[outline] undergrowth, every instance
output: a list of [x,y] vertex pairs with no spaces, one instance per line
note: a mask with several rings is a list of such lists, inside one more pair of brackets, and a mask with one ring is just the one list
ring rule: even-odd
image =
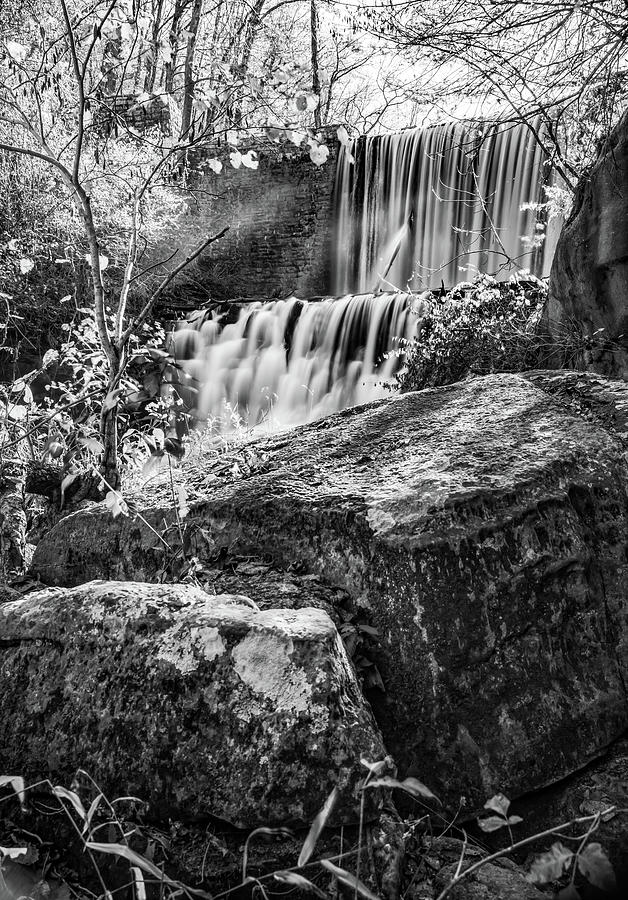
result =
[[[385,773],[395,769],[389,757],[375,762],[361,761],[366,773],[358,788],[363,799],[356,830],[340,829],[340,852],[315,853],[332,830],[326,825],[339,797],[334,788],[300,844],[290,827],[254,828],[241,843],[240,874],[226,887],[215,888],[213,876],[205,877],[205,863],[209,849],[218,845],[225,855],[229,852],[208,826],[200,883],[192,886],[169,874],[178,862],[170,858],[168,834],[143,823],[144,804],[138,797],[124,796],[110,801],[90,775],[79,769],[70,788],[54,785],[47,779],[27,785],[21,776],[0,776],[0,805],[19,802],[19,811],[5,809],[0,822],[0,896],[5,900],[104,900],[193,899],[218,900],[228,897],[315,896],[320,898],[357,897],[373,900],[418,896],[416,847],[433,868],[438,845],[447,834],[457,834],[458,859],[435,900],[445,900],[458,885],[486,866],[544,839],[557,838],[547,850],[535,856],[528,867],[527,880],[537,886],[552,885],[559,900],[578,900],[578,883],[588,882],[605,895],[616,889],[615,873],[602,846],[592,839],[601,823],[627,811],[608,806],[517,841],[514,831],[523,820],[510,812],[510,801],[502,793],[491,797],[475,825],[486,834],[503,830],[509,835],[506,846],[493,852],[483,851],[478,841],[443,815],[438,798],[417,778],[398,779]],[[363,818],[365,791],[377,791],[390,811],[392,794],[401,791],[422,808],[422,814],[403,821],[385,812],[375,828]],[[292,864],[251,875],[250,864],[254,845],[261,840],[291,840],[296,852]],[[51,833],[65,843],[66,859],[60,858]],[[403,863],[414,846],[415,860],[405,873]],[[48,819],[46,837],[37,833],[37,822]],[[396,818],[399,838],[396,844],[389,823]]]

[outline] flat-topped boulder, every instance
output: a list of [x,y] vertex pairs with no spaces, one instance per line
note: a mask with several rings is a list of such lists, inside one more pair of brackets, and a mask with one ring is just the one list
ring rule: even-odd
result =
[[[381,645],[377,662],[386,689],[370,696],[387,746],[403,772],[418,776],[455,806],[462,794],[470,808],[500,790],[511,798],[559,779],[585,765],[628,726],[625,684],[628,650],[625,598],[628,594],[628,536],[627,465],[623,441],[603,422],[585,418],[577,408],[520,375],[496,375],[405,395],[355,409],[275,437],[248,444],[219,470],[197,462],[186,467],[190,511],[186,521],[188,551],[208,562],[227,552],[265,556],[284,569],[296,564],[349,594],[379,634]],[[65,517],[37,547],[32,568],[46,583],[70,585],[91,578],[152,579],[163,566],[164,552],[154,534],[137,517],[112,518],[106,509],[96,506]],[[166,484],[148,489],[138,501],[148,522],[159,531],[174,520]]]
[[360,799],[358,783],[365,773],[359,758],[381,759],[386,754],[368,705],[363,698],[335,627],[325,612],[315,609],[258,611],[229,595],[211,597],[194,586],[93,582],[71,589],[57,588],[35,592],[0,606],[0,771],[69,786],[78,767],[88,772],[109,799],[130,794],[150,802],[154,815],[188,818],[214,816],[240,826],[306,824],[316,815],[335,785],[340,793],[334,816],[337,822],[357,821]]

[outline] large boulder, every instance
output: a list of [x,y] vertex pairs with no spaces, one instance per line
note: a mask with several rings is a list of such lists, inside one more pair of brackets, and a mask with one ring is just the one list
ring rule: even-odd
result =
[[211,815],[241,826],[309,823],[336,784],[340,792],[335,821],[357,820],[360,798],[357,783],[365,773],[359,758],[382,759],[385,752],[370,710],[364,701],[334,624],[324,612],[315,609],[258,611],[229,596],[212,597],[192,586],[94,582],[76,588],[43,590],[0,605],[0,771],[69,786],[76,768],[87,770],[110,799],[130,793],[150,802],[154,814],[191,818]]
[[[225,460],[219,473],[197,463],[186,470],[191,505],[186,527],[190,553],[209,563],[227,552],[264,555],[282,567],[297,565],[347,592],[380,636],[379,664],[385,691],[370,695],[387,746],[404,772],[419,776],[455,807],[463,794],[470,809],[500,790],[513,797],[560,779],[594,759],[628,724],[625,681],[628,658],[628,537],[627,464],[623,441],[607,425],[550,393],[539,375],[537,385],[519,375],[499,375],[391,398],[242,448],[239,461]],[[139,518],[112,517],[100,506],[65,517],[37,547],[32,570],[47,582],[68,585],[91,577],[152,579],[163,567],[164,552],[154,534]],[[174,520],[167,482],[142,498],[145,519],[158,531]]]
[[559,341],[565,325],[570,330],[573,322],[589,336],[599,329],[604,329],[602,336],[617,345],[614,351],[592,361],[606,372],[628,371],[628,220],[628,111],[606,140],[592,169],[583,176],[577,187],[572,211],[558,239],[550,276],[550,299],[548,309],[551,329]]

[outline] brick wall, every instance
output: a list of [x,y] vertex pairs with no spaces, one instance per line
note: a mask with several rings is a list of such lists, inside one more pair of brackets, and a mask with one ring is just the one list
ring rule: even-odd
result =
[[[191,160],[189,183],[194,192],[194,200],[168,246],[170,252],[177,247],[184,252],[229,224],[230,230],[225,237],[207,249],[177,290],[174,298],[176,305],[197,305],[208,299],[231,299],[240,297],[313,296],[329,291],[334,222],[333,199],[337,150],[335,138],[328,141],[330,152],[327,162],[318,167],[313,164],[305,148],[298,148],[289,142],[274,143],[268,139],[257,139],[239,148],[242,153],[252,146],[259,156],[259,169],[234,169],[229,162],[230,148],[225,143]],[[215,174],[205,165],[208,157],[220,158],[224,166],[221,174]]]

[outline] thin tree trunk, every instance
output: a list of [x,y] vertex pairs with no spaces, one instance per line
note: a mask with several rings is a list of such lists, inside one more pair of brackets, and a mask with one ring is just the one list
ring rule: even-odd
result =
[[318,49],[318,18],[316,4],[315,0],[310,0],[311,47],[312,83],[312,92],[319,97],[319,102],[314,111],[314,123],[316,128],[321,128],[320,95],[320,79]]
[[[246,76],[257,31],[256,27],[260,21],[260,16],[266,1],[267,0],[256,0],[247,18],[244,30],[244,36],[240,56],[239,69],[242,79]],[[243,117],[242,108],[242,104],[243,98],[241,97],[237,108],[234,113],[234,121],[240,125]]]
[[146,72],[144,82],[144,91],[149,94],[153,92],[156,78],[158,57],[159,39],[164,0],[153,0],[153,8],[152,12],[153,16],[150,45],[150,49],[146,57]]
[[166,93],[170,94],[174,94],[174,78],[176,66],[177,49],[180,25],[183,14],[188,4],[188,0],[176,0],[169,34],[169,39],[171,55],[170,62],[165,63],[165,81],[164,85]]
[[[102,408],[100,422],[100,437],[103,447],[100,463],[100,473],[112,489],[117,490],[120,485],[120,477],[118,453],[118,405],[105,403]],[[107,392],[108,397],[118,386],[119,378],[124,368],[120,360],[116,369],[110,371]]]
[[181,128],[181,139],[188,137],[192,123],[192,113],[195,83],[194,78],[194,54],[203,1],[204,0],[193,0],[193,5],[191,19],[187,28],[188,36],[184,72],[184,87]]
[[22,460],[13,460],[5,464],[0,475],[0,582],[5,582],[8,578],[23,573],[26,565],[26,519],[24,489],[25,466]]

